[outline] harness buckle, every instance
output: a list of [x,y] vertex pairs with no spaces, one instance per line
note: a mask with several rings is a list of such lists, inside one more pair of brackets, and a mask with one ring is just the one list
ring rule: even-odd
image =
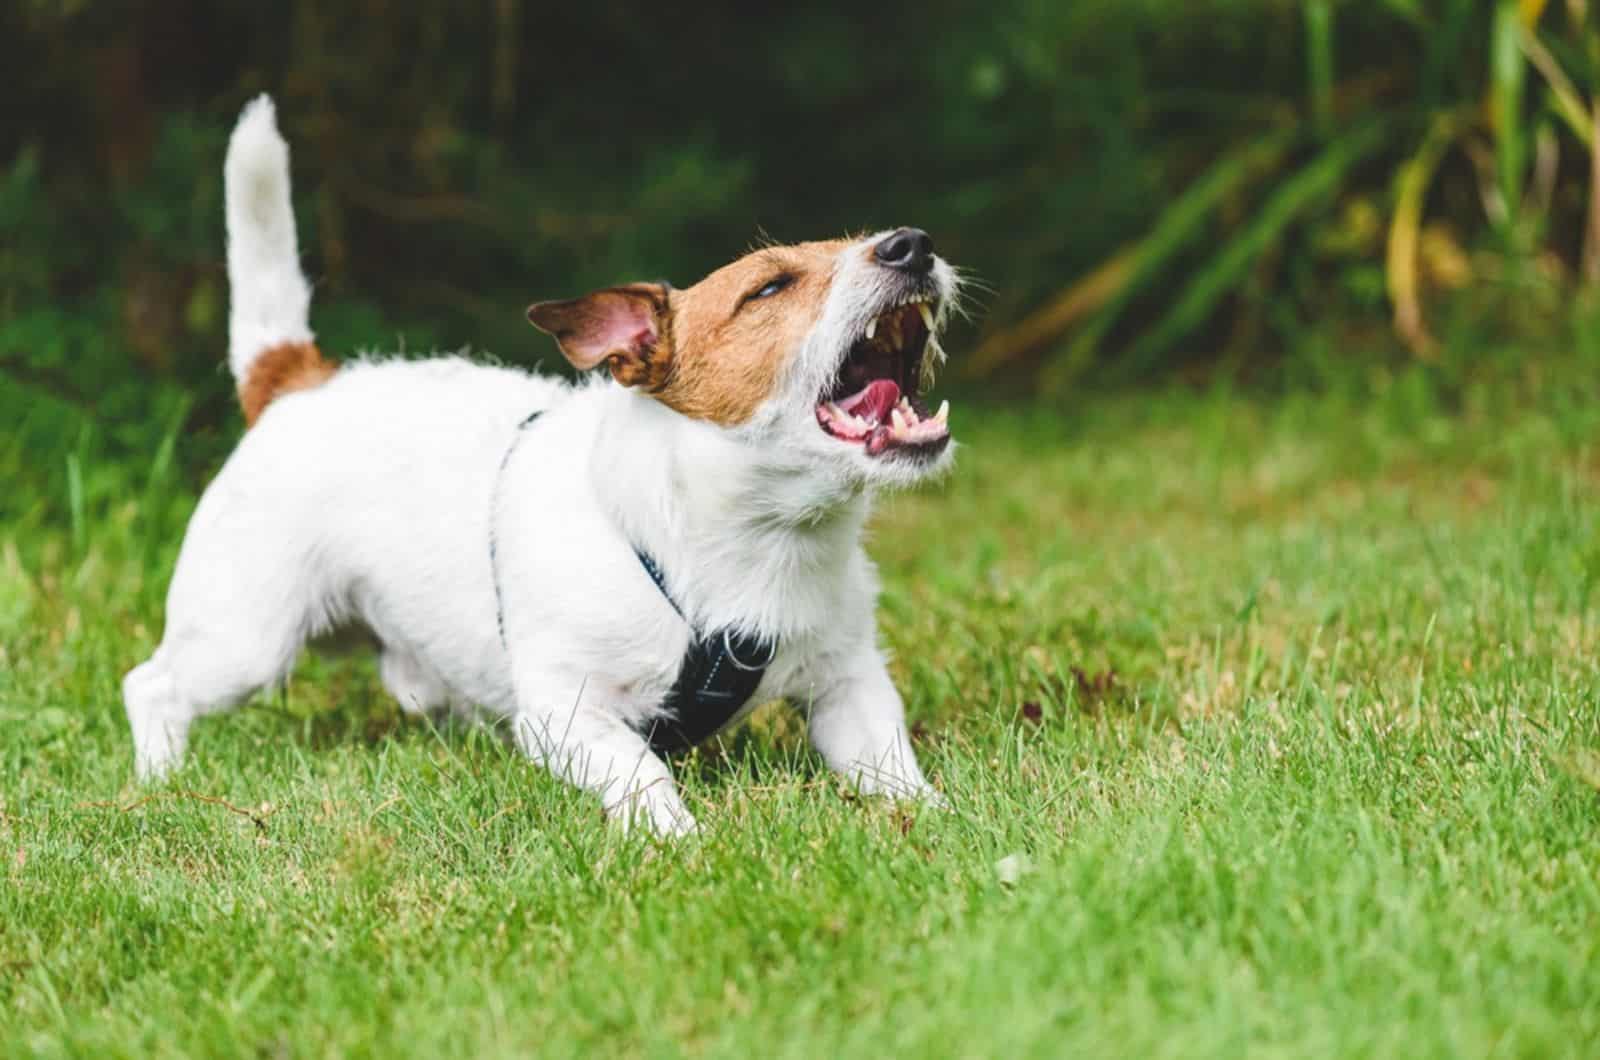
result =
[[765,658],[748,662],[740,659],[734,648],[729,629],[724,629],[722,633],[723,649],[726,658],[738,669],[748,672],[756,672],[763,671],[768,667],[775,657],[777,645],[775,640],[759,640],[755,642],[758,647],[765,649]]

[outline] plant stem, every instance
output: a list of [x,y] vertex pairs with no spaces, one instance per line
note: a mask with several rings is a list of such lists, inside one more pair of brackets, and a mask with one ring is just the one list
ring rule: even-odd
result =
[[1305,8],[1308,84],[1313,120],[1318,137],[1325,139],[1332,133],[1334,116],[1333,99],[1334,66],[1333,17],[1331,0],[1308,0]]
[[1491,48],[1491,108],[1496,145],[1497,189],[1504,206],[1504,236],[1514,240],[1517,225],[1526,152],[1522,126],[1522,110],[1525,74],[1525,63],[1521,47],[1521,19],[1517,0],[1500,0],[1495,9]]

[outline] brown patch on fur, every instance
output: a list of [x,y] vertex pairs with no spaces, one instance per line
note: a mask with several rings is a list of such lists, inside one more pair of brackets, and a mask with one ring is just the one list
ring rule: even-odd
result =
[[[849,244],[840,240],[761,249],[715,271],[689,289],[671,294],[672,332],[676,338],[670,377],[654,394],[663,403],[688,416],[730,427],[746,422],[773,393],[788,359],[797,353],[807,334],[820,319],[833,277],[837,256]],[[748,298],[768,283],[784,276],[791,281],[781,291],[764,298]]]
[[[783,369],[822,314],[837,258],[849,241],[837,240],[760,249],[714,272],[690,288],[679,291],[655,284],[635,284],[602,290],[572,301],[535,304],[527,312],[532,323],[555,336],[569,360],[581,370],[604,361],[621,384],[644,388],[664,404],[688,416],[727,426],[742,424],[772,395]],[[638,312],[647,307],[654,334],[645,336],[635,324]],[[783,289],[765,298],[750,297],[770,282],[788,280]],[[601,343],[597,335],[616,340]]]
[[337,366],[323,357],[319,349],[313,343],[296,343],[290,342],[265,349],[252,363],[246,379],[238,385],[238,394],[247,426],[253,426],[267,406],[276,398],[286,393],[313,388],[327,381],[337,370]]

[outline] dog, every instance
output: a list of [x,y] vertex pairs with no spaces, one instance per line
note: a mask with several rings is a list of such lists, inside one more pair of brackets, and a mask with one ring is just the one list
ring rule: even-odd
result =
[[515,744],[533,761],[597,796],[612,819],[671,837],[697,828],[662,757],[733,725],[754,704],[784,698],[804,712],[812,746],[861,792],[944,804],[919,767],[876,634],[877,577],[861,541],[873,495],[945,473],[953,457],[946,402],[931,414],[920,398],[943,354],[937,338],[959,295],[959,276],[918,229],[755,250],[681,291],[663,283],[630,283],[526,310],[581,376],[578,382],[456,358],[327,362],[315,345],[290,198],[289,154],[268,96],[247,104],[231,137],[224,168],[230,308],[229,362],[249,429],[202,496],[188,525],[171,581],[162,642],[123,684],[138,776],[157,779],[181,763],[191,722],[283,681],[308,638],[350,623],[368,627],[380,645],[380,681],[406,712],[468,711],[508,720]]

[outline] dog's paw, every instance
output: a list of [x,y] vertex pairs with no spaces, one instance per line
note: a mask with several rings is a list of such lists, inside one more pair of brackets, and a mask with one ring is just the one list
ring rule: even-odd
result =
[[609,817],[620,825],[626,833],[640,832],[665,840],[682,838],[698,832],[700,827],[697,821],[674,791],[663,794],[650,789],[644,789],[607,806],[606,811]]
[[124,700],[133,744],[136,776],[141,783],[161,780],[180,764],[186,750],[188,718],[174,715],[170,705],[174,698],[170,676],[153,662],[148,662],[130,672],[124,680]]
[[135,720],[131,726],[134,748],[134,765],[136,779],[143,784],[155,783],[163,780],[181,765],[186,747],[186,734],[183,727],[169,724],[159,718]]
[[914,764],[908,769],[895,762],[886,764],[858,764],[845,774],[845,779],[858,794],[871,797],[881,797],[900,802],[918,803],[933,808],[949,808],[943,795],[928,782]]
[[182,752],[173,748],[170,741],[159,737],[148,741],[136,740],[134,763],[136,780],[143,785],[157,783],[167,778],[181,762]]

